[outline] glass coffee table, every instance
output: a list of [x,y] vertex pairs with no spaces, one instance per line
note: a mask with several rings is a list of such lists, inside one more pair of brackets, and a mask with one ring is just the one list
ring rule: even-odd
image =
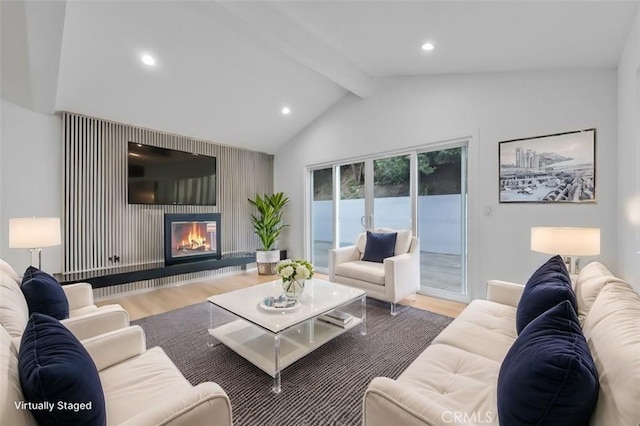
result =
[[[296,306],[280,310],[261,306],[261,302],[270,296],[277,297],[283,293],[280,280],[209,297],[208,300],[211,304],[211,318],[209,334],[274,378],[272,389],[274,393],[281,393],[281,371],[298,360],[332,339],[359,325],[361,334],[366,335],[366,293],[358,289],[314,278],[306,282],[305,289]],[[213,304],[234,315],[236,319],[213,329]],[[339,325],[327,321],[327,314],[334,315],[347,312],[347,323]],[[208,344],[212,345],[211,338]]]

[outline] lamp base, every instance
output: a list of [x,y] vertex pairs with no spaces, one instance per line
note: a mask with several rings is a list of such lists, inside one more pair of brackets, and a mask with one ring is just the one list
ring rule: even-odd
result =
[[566,265],[568,271],[570,275],[574,275],[579,273],[579,258],[568,256],[563,256],[563,259]]
[[34,258],[37,251],[37,259],[38,263],[37,264],[38,269],[41,269],[41,251],[43,251],[39,248],[32,248],[30,249],[29,249],[31,256],[31,264],[33,267],[34,263]]

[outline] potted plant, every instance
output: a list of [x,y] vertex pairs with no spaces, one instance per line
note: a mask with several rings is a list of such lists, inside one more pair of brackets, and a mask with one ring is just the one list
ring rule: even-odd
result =
[[256,261],[259,275],[274,275],[276,272],[276,266],[280,258],[280,251],[274,248],[275,242],[286,225],[282,224],[283,210],[289,201],[288,197],[285,197],[283,191],[269,195],[265,194],[261,197],[258,193],[254,199],[247,199],[256,208],[259,214],[251,216],[251,221],[254,229],[260,240],[262,248],[256,251]]

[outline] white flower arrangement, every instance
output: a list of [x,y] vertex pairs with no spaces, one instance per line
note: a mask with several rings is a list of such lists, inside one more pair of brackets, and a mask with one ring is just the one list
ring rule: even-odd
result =
[[295,280],[298,281],[303,281],[312,277],[314,272],[312,264],[305,260],[299,259],[295,260],[288,259],[280,261],[277,266],[277,275],[282,278],[283,283]]

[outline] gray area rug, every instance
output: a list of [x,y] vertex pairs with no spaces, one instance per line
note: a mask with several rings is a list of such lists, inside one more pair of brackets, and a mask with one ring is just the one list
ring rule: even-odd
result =
[[[389,305],[369,299],[367,306],[367,336],[361,336],[359,326],[334,339],[282,371],[282,393],[277,395],[269,391],[274,379],[216,340],[213,347],[207,347],[207,330],[210,319],[210,307],[208,301],[132,322],[143,327],[146,333],[148,347],[161,346],[188,380],[194,385],[206,381],[216,382],[225,390],[231,401],[234,424],[239,426],[361,425],[361,405],[365,389],[374,377],[381,376],[396,378],[430,343],[433,339],[452,319],[448,317],[413,308],[399,306],[399,314],[393,318],[389,313]],[[222,324],[234,318],[228,313],[214,306],[214,324]]]

